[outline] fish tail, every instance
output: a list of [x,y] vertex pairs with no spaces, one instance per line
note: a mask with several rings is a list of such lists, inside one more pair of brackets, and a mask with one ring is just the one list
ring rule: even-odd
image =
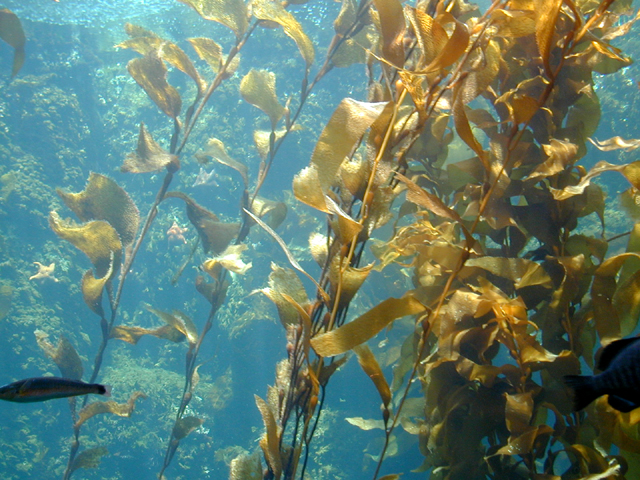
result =
[[593,376],[567,375],[564,378],[564,383],[573,390],[574,393],[573,397],[574,409],[576,412],[585,408],[602,394],[596,387]]
[[105,393],[104,391],[103,395],[109,397],[111,396],[111,392],[112,388],[110,385],[104,385]]

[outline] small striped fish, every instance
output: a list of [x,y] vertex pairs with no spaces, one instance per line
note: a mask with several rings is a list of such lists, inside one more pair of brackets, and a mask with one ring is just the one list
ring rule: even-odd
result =
[[574,390],[574,410],[581,410],[602,395],[608,394],[608,402],[611,407],[622,412],[629,412],[634,409],[640,407],[640,337],[633,337],[612,342],[603,349],[597,367],[602,372],[596,375],[590,376],[568,375],[564,377],[565,384]]
[[37,377],[20,380],[4,386],[0,387],[0,400],[23,403],[39,402],[54,399],[90,394],[98,394],[106,396],[110,396],[110,387],[99,384],[89,384],[81,381],[58,377]]

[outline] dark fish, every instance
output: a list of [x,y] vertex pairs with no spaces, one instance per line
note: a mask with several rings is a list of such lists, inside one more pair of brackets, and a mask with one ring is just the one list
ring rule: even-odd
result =
[[629,412],[634,409],[640,407],[640,336],[612,342],[603,349],[597,367],[602,373],[591,376],[568,375],[564,377],[565,384],[574,390],[574,410],[581,410],[602,395],[608,394],[608,402],[611,407],[622,412]]
[[99,384],[89,384],[81,381],[58,377],[37,377],[20,380],[4,386],[0,387],[0,400],[23,403],[39,402],[59,398],[69,397],[90,394],[97,394],[110,396],[110,387]]

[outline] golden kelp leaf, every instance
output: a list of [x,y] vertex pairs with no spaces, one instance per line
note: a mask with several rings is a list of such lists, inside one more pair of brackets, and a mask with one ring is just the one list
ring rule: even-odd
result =
[[552,280],[542,266],[530,260],[522,258],[515,258],[493,257],[485,256],[483,257],[469,259],[465,264],[466,267],[479,267],[501,277],[512,281],[517,289],[533,285],[539,285],[548,288],[552,288]]
[[313,153],[310,166],[295,176],[293,187],[296,198],[309,205],[322,211],[327,211],[324,201],[324,195],[334,184],[336,177],[341,165],[367,130],[380,115],[388,103],[383,102],[375,103],[360,102],[349,98],[344,98],[336,109],[320,136]]
[[81,380],[83,373],[83,367],[82,362],[76,350],[66,337],[62,335],[59,338],[57,347],[54,347],[52,343],[48,341],[48,334],[40,330],[36,330],[34,333],[36,337],[37,344],[49,358],[51,358],[58,367],[63,377],[75,380]]
[[178,0],[191,7],[202,17],[207,20],[215,21],[222,24],[233,30],[238,39],[244,34],[248,27],[248,16],[247,8],[243,0]]
[[69,475],[77,470],[81,468],[87,469],[92,468],[97,468],[100,464],[102,457],[108,454],[106,447],[94,447],[96,448],[85,449],[74,457],[73,464],[69,468]]
[[212,138],[207,141],[207,146],[202,152],[198,152],[196,155],[201,164],[206,162],[201,161],[207,157],[211,157],[215,161],[223,165],[230,167],[240,173],[245,187],[248,187],[248,169],[246,165],[232,158],[227,154],[225,146],[223,142],[216,138]]
[[467,26],[456,19],[451,13],[446,12],[437,16],[435,20],[443,27],[448,24],[453,23],[454,29],[446,43],[435,58],[425,67],[424,71],[428,72],[441,70],[450,66],[457,61],[466,50],[469,40],[469,34]]
[[78,428],[89,419],[98,414],[109,413],[122,417],[130,417],[134,410],[136,400],[141,397],[144,398],[148,398],[145,394],[139,391],[135,391],[130,397],[126,403],[118,403],[112,400],[108,401],[96,401],[85,406],[78,414],[78,419],[74,425],[74,428]]
[[180,440],[184,438],[196,429],[200,427],[205,421],[201,419],[193,416],[186,416],[178,419],[175,424],[173,430],[173,435],[176,440]]
[[8,284],[4,283],[0,283],[0,320],[6,316],[10,310],[12,302],[12,294],[13,288]]
[[252,213],[245,209],[242,210],[249,216],[277,242],[287,257],[290,263],[293,267],[312,281],[317,288],[320,295],[326,300],[329,298],[325,291],[315,279],[314,277],[309,274],[302,268],[289,249],[283,240],[270,227],[259,218]]
[[206,62],[216,74],[222,66],[223,57],[222,52],[222,47],[213,40],[209,38],[201,37],[196,38],[189,38],[188,40],[200,58]]
[[[468,62],[472,65],[472,69],[468,73],[464,81],[465,103],[468,103],[486,91],[488,87],[492,84],[500,69],[501,53],[498,43],[494,40],[490,40],[484,48],[478,47],[474,48],[469,56]],[[525,100],[533,100],[525,95],[513,95],[512,102],[516,123],[523,123],[529,120],[532,115],[537,111],[538,105],[534,100],[535,108],[529,113],[531,109],[523,110],[528,107],[530,102],[525,102]]]
[[92,172],[89,177],[88,184],[81,193],[66,193],[58,189],[56,191],[64,202],[78,217],[81,221],[86,222],[93,220],[103,220],[107,222],[117,231],[124,246],[128,246],[135,240],[140,218],[138,209],[126,191],[119,186],[116,182],[108,177]]
[[391,401],[391,391],[378,362],[369,348],[365,343],[357,346],[353,349],[357,356],[360,365],[366,374],[370,377],[379,393],[385,408],[388,408]]
[[337,204],[333,201],[331,197],[327,195],[325,198],[325,204],[330,213],[334,214],[338,221],[332,224],[332,229],[336,232],[340,242],[343,245],[348,245],[362,231],[363,227],[359,222],[357,222],[352,218]]
[[535,23],[536,24],[535,35],[538,49],[548,78],[553,78],[554,74],[551,68],[550,61],[550,54],[552,46],[553,36],[556,29],[556,24],[559,12],[563,2],[562,0],[540,0],[537,3]]
[[273,263],[271,265],[272,271],[269,276],[269,287],[259,290],[264,294],[276,305],[281,323],[286,327],[290,325],[299,325],[299,315],[297,309],[282,295],[285,294],[290,297],[298,304],[304,307],[308,305],[309,301],[306,292],[302,283],[293,270],[282,268]]
[[623,166],[621,172],[625,177],[631,184],[631,185],[637,189],[640,189],[640,161],[636,161]]
[[340,285],[340,299],[339,308],[347,306],[355,296],[357,292],[364,282],[373,268],[373,264],[360,268],[350,267],[346,262],[346,258],[343,258],[339,255],[334,255],[329,268],[329,279],[331,287],[331,295],[335,300],[337,293],[338,285]]
[[601,142],[596,139],[588,138],[589,141],[601,151],[608,151],[617,150],[621,149],[627,152],[634,150],[640,147],[640,139],[632,139],[626,140],[619,136],[615,136]]
[[340,43],[336,52],[331,56],[330,60],[332,65],[339,68],[345,68],[355,64],[366,64],[369,57],[368,53],[374,49],[378,42],[379,38],[379,34],[373,25],[366,25],[355,36],[346,38]]
[[516,10],[496,9],[491,13],[492,25],[498,28],[497,35],[508,38],[518,38],[534,34],[536,29],[535,11],[531,10]]
[[397,67],[402,67],[405,61],[404,50],[404,42],[405,20],[402,6],[399,0],[373,0],[373,3],[378,13],[378,17],[380,25],[383,57],[390,63]]
[[242,454],[231,460],[229,480],[257,480],[263,475],[262,466],[258,449],[251,454],[252,455]]
[[516,125],[523,124],[527,124],[540,108],[538,101],[528,95],[509,91],[497,99],[496,102],[504,103],[509,111],[510,120]]
[[260,441],[260,445],[263,451],[264,455],[275,478],[279,480],[282,470],[282,460],[279,446],[280,442],[279,435],[279,431],[274,414],[268,404],[258,396],[254,395],[257,407],[261,414],[266,430],[265,435]]
[[365,419],[361,417],[350,417],[345,419],[347,422],[361,429],[366,431],[376,429],[384,430],[385,426],[383,421],[378,419]]
[[108,284],[111,279],[113,272],[113,264],[111,264],[109,269],[105,275],[101,278],[95,278],[92,271],[88,270],[83,276],[81,283],[81,287],[84,301],[92,311],[102,318],[104,318],[104,311],[102,307],[102,294],[106,285]]
[[53,231],[60,237],[68,241],[88,256],[94,267],[96,276],[102,279],[109,271],[116,272],[120,267],[122,252],[122,244],[119,236],[115,229],[108,223],[104,221],[93,221],[78,226],[62,220],[55,211],[51,211],[49,218],[49,224]]
[[409,93],[418,112],[421,121],[425,121],[427,117],[426,106],[426,95],[423,88],[424,76],[403,70],[399,70],[398,73],[404,87]]
[[454,88],[454,99],[452,107],[455,127],[457,132],[460,137],[476,154],[482,163],[482,164],[486,173],[491,171],[491,166],[486,158],[486,154],[482,147],[473,134],[466,112],[463,99],[463,95],[460,91],[460,87]]
[[285,33],[287,35],[295,41],[308,69],[314,61],[315,55],[313,44],[304,31],[302,27],[292,14],[285,9],[280,2],[276,2],[269,0],[253,0],[251,4],[253,17],[260,19],[274,22],[282,26]]
[[309,248],[313,259],[317,262],[319,266],[324,267],[326,261],[328,257],[328,252],[327,237],[324,235],[317,232],[312,232],[309,237]]
[[[126,24],[125,29],[131,38],[116,45],[115,48],[126,48],[131,49],[144,56],[148,54],[157,54],[159,48],[163,41],[164,40],[154,33],[136,25]],[[137,32],[132,35],[133,31]]]
[[265,70],[260,70],[252,69],[243,78],[240,84],[240,92],[244,100],[260,109],[270,117],[272,130],[274,130],[278,122],[284,114],[285,108],[279,103],[276,92],[276,75],[272,72]]
[[542,436],[550,436],[554,431],[549,425],[541,425],[536,427],[532,426],[519,435],[510,437],[507,444],[496,451],[494,455],[524,455],[531,452],[536,442]]
[[218,217],[213,213],[198,204],[188,196],[181,192],[168,192],[164,198],[180,198],[185,202],[187,210],[187,216],[196,229],[203,246],[205,253],[213,252],[217,255],[222,253],[227,247],[236,237],[240,229],[240,224],[236,223],[228,223],[220,222]]
[[569,166],[573,164],[577,159],[578,146],[572,143],[563,140],[551,139],[549,144],[542,145],[544,152],[548,158],[541,164],[537,166],[535,170],[524,179],[526,181],[538,181],[557,174],[564,170]]
[[558,201],[561,201],[576,195],[582,194],[587,186],[590,185],[591,179],[607,171],[618,171],[624,173],[627,165],[617,165],[611,164],[605,161],[600,161],[585,175],[582,177],[577,185],[570,185],[561,190],[549,187],[554,199]]
[[269,200],[262,197],[256,197],[251,205],[251,209],[254,214],[260,218],[264,219],[265,223],[275,230],[284,220],[287,214],[287,208],[286,203]]
[[598,96],[591,86],[584,86],[580,91],[580,95],[577,101],[573,102],[572,106],[567,115],[564,122],[564,128],[571,129],[577,129],[580,133],[581,140],[594,134],[599,124],[601,116],[601,110]]
[[134,345],[138,342],[141,337],[145,335],[149,335],[168,340],[177,343],[183,341],[186,336],[171,325],[165,325],[154,329],[150,329],[133,326],[115,326],[111,329],[110,338],[118,339]]
[[635,330],[640,314],[640,271],[636,271],[623,280],[620,280],[613,299],[613,304],[619,315],[621,331],[623,337],[629,335]]
[[14,48],[14,57],[11,78],[15,77],[23,65],[25,58],[25,48],[26,38],[19,19],[13,12],[7,9],[0,9],[0,38]]
[[193,79],[197,88],[199,97],[203,93],[206,86],[205,82],[202,78],[189,58],[183,50],[177,45],[168,41],[163,41],[159,48],[159,55],[161,59],[166,61],[177,69],[181,71]]
[[202,266],[203,270],[217,280],[218,280],[218,274],[216,271],[216,265],[220,265],[224,268],[235,273],[242,275],[246,273],[251,268],[252,262],[246,263],[241,259],[242,252],[248,248],[246,244],[240,244],[238,245],[229,245],[219,256],[205,261]]
[[342,354],[372,338],[394,320],[406,316],[425,312],[426,308],[412,296],[406,296],[398,299],[390,298],[382,302],[354,320],[332,331],[318,335],[311,340],[311,345],[319,356],[326,357]]
[[169,325],[171,326],[186,336],[189,343],[194,345],[198,339],[198,334],[197,329],[191,318],[179,311],[175,311],[171,314],[154,308],[147,304],[145,304],[145,308]]
[[426,65],[430,64],[442,50],[448,41],[448,37],[444,28],[430,16],[424,12],[416,9],[409,6],[405,6],[405,14],[409,20],[414,30],[418,44],[423,55],[418,66],[417,70],[421,70]]
[[167,69],[161,59],[154,55],[150,54],[140,58],[136,58],[128,62],[127,67],[130,74],[138,84],[164,113],[175,120],[180,113],[182,105],[182,100],[177,90],[167,82],[166,78],[167,74]]
[[507,427],[512,435],[517,435],[523,432],[529,428],[533,410],[534,403],[531,392],[524,392],[526,393],[510,394],[504,394],[506,400],[505,411],[505,419]]
[[447,206],[437,197],[422,188],[414,182],[403,175],[396,172],[395,176],[401,181],[406,184],[409,190],[407,194],[407,200],[417,205],[427,209],[436,215],[445,218],[447,218],[456,222],[462,223],[462,220],[458,213]]
[[140,129],[136,151],[127,155],[120,170],[123,172],[140,173],[144,173],[157,171],[165,167],[172,171],[177,171],[180,167],[179,158],[175,155],[169,154],[156,143],[141,121]]

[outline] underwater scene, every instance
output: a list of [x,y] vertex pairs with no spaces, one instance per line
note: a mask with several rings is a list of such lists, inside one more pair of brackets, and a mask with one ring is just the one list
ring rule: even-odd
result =
[[0,479],[26,479],[435,480],[591,480],[640,478],[640,71],[634,61],[640,53],[640,6],[629,0],[178,0],[0,0]]

